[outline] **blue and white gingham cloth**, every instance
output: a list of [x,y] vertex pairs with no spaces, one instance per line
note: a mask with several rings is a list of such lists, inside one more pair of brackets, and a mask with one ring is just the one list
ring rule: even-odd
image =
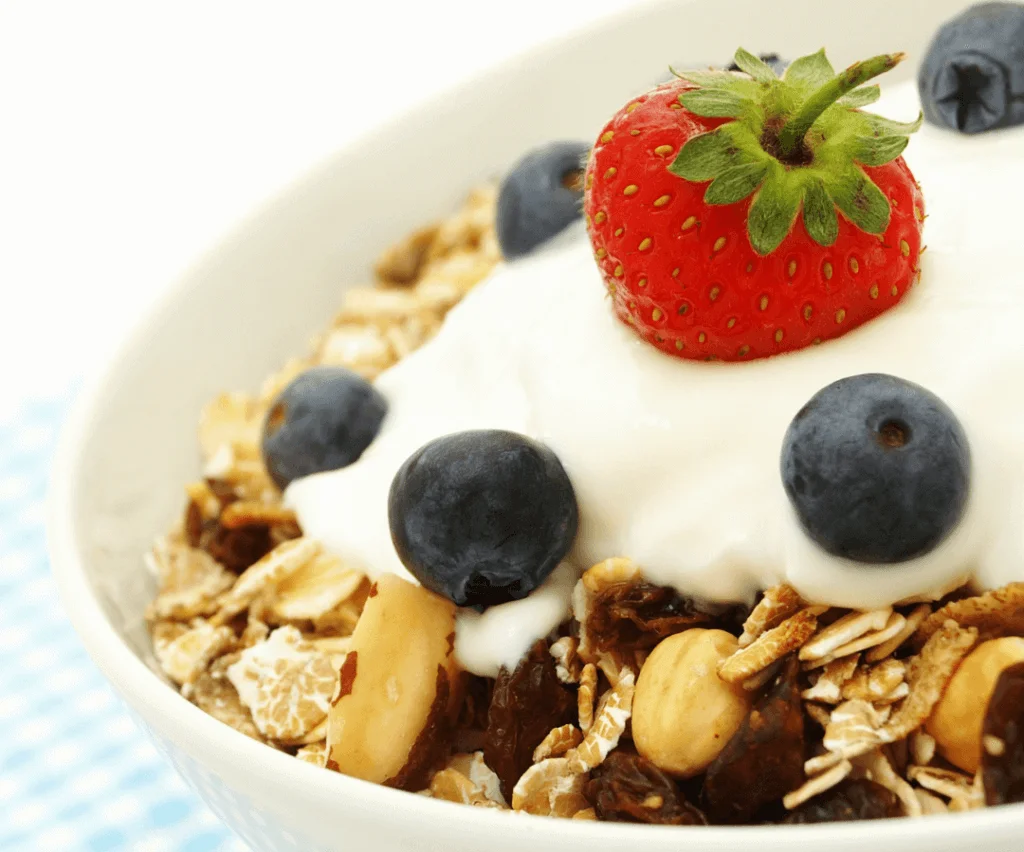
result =
[[60,607],[45,551],[44,502],[50,459],[67,402],[63,399],[27,404],[13,418],[0,422],[0,849],[4,852],[117,852],[245,852],[246,847],[221,824],[156,751],[91,662]]

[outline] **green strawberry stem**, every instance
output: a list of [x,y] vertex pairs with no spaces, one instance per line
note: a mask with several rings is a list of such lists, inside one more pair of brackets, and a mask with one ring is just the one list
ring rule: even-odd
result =
[[906,58],[904,52],[880,55],[854,64],[824,84],[806,99],[797,112],[781,129],[778,136],[778,149],[780,158],[787,159],[796,155],[810,129],[823,112],[840,99],[868,81],[892,69]]
[[703,198],[707,205],[726,206],[749,199],[747,232],[752,248],[762,257],[778,249],[801,215],[807,234],[821,246],[832,246],[839,236],[839,214],[863,232],[882,235],[890,223],[891,205],[865,168],[884,166],[898,159],[924,118],[920,114],[913,122],[897,122],[863,110],[880,97],[880,87],[862,84],[896,66],[905,57],[901,52],[876,56],[837,73],[822,50],[794,60],[780,78],[748,51],[739,49],[734,60],[744,74],[716,71],[685,72],[679,75],[691,85],[680,90],[678,102],[693,115],[727,121],[706,132],[689,138],[668,168],[671,173],[690,182],[709,183]]

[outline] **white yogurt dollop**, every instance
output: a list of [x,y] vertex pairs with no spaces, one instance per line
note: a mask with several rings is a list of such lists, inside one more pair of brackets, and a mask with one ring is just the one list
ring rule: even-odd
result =
[[[386,499],[393,476],[408,456],[432,438],[466,429],[499,428],[522,432],[553,448],[572,479],[580,509],[580,532],[570,560],[578,569],[612,556],[627,556],[639,563],[650,580],[714,602],[749,601],[758,590],[785,580],[811,601],[849,607],[877,607],[915,596],[937,596],[971,576],[985,588],[1024,578],[1024,245],[1017,208],[1024,195],[1024,136],[1012,130],[966,138],[927,126],[911,140],[907,160],[924,189],[927,211],[922,280],[897,308],[836,341],[788,355],[744,364],[699,363],[668,357],[644,343],[614,317],[581,227],[531,257],[499,268],[451,312],[437,338],[377,379],[391,406],[380,435],[356,465],[293,482],[286,494],[306,533],[374,576],[387,570],[408,577],[390,542]],[[913,562],[879,568],[830,557],[810,541],[796,522],[779,477],[782,439],[793,416],[817,391],[839,378],[866,372],[885,372],[919,383],[941,397],[959,417],[970,439],[973,462],[971,499],[960,527],[934,551]],[[571,585],[568,568],[548,586],[544,605],[532,599],[460,618],[458,655],[470,670],[489,674],[512,662],[565,617],[566,607],[547,604]],[[916,91],[908,84],[893,89],[881,111],[906,119],[917,112]]]

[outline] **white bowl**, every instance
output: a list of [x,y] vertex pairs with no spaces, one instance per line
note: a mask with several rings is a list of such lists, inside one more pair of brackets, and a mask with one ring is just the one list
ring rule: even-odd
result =
[[372,256],[392,239],[449,210],[473,183],[497,173],[529,146],[554,138],[592,138],[604,119],[628,98],[664,77],[669,62],[722,60],[738,45],[795,56],[826,44],[837,64],[899,48],[919,59],[935,26],[968,4],[957,0],[695,0],[651,3],[509,62],[367,136],[281,196],[212,251],[157,306],[83,399],[66,429],[54,476],[51,534],[52,561],[67,611],[93,658],[173,764],[218,815],[256,850],[417,850],[561,852],[579,848],[639,848],[652,852],[689,848],[781,852],[803,847],[858,852],[874,842],[905,850],[1019,849],[1024,832],[1024,806],[965,815],[800,828],[669,828],[548,820],[451,805],[365,783],[309,765],[239,735],[186,701],[151,668],[152,651],[141,613],[155,590],[140,556],[181,509],[181,487],[199,473],[194,424],[202,403],[222,389],[254,387],[332,315],[344,284],[365,280]]

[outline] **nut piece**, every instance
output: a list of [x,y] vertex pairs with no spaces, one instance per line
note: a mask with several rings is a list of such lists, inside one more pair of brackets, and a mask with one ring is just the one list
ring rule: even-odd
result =
[[956,766],[970,773],[975,773],[980,763],[982,729],[986,709],[1000,674],[1006,669],[1024,660],[1024,638],[1008,637],[988,641],[978,646],[963,662],[951,681],[946,691],[926,725],[927,730],[936,740],[940,754]]
[[721,630],[692,629],[664,639],[648,657],[640,673],[634,698],[632,728],[634,742],[641,755],[662,770],[677,777],[692,777],[705,769],[719,754],[738,729],[750,711],[751,695],[738,684],[729,684],[719,678],[717,671],[720,663],[739,649],[736,638]]
[[443,598],[393,575],[385,574],[376,581],[351,640],[351,649],[342,668],[340,688],[328,715],[328,766],[350,776],[381,784],[402,775],[420,736],[436,711],[439,690],[446,692],[457,676],[453,653],[455,607]]

